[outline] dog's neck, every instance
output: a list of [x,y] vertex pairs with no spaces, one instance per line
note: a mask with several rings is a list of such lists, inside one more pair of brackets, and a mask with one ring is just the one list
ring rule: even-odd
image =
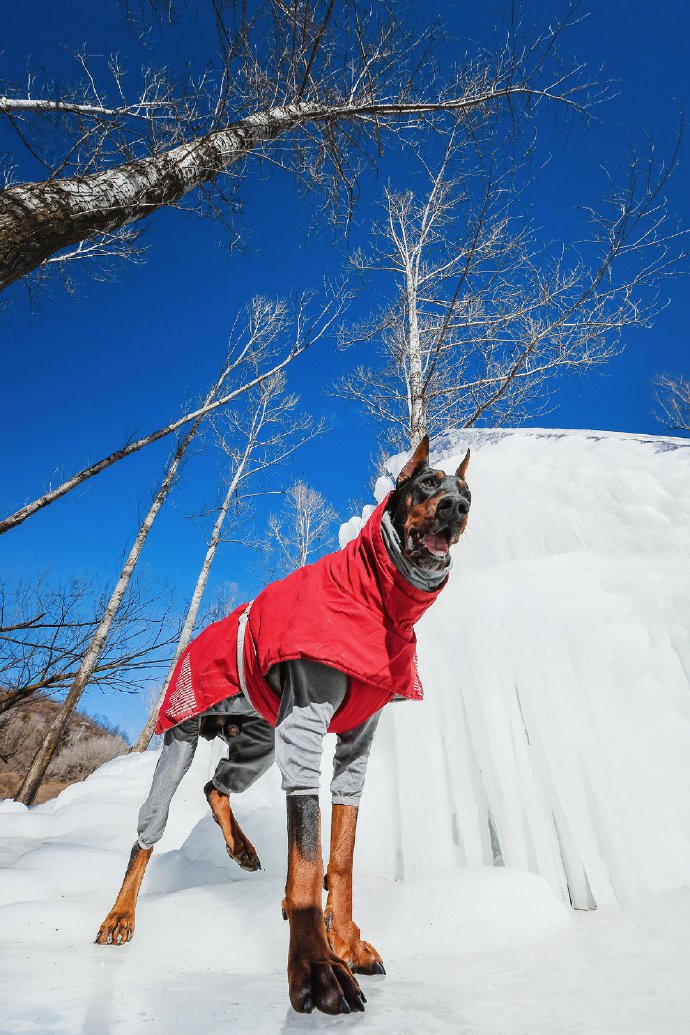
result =
[[381,527],[382,540],[393,563],[397,569],[411,585],[418,589],[431,592],[436,590],[446,578],[452,562],[449,552],[448,554],[443,569],[435,572],[427,572],[412,564],[404,554],[399,536],[394,526],[390,513],[386,510],[382,516]]

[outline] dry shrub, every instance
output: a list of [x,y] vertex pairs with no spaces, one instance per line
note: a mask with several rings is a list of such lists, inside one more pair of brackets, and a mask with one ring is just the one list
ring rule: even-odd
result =
[[64,748],[53,760],[46,777],[67,782],[72,782],[84,779],[107,761],[126,752],[127,746],[121,737],[108,734],[81,740]]
[[[90,717],[76,711],[71,719],[59,749],[46,774],[46,780],[54,782],[58,791],[64,785],[84,779],[104,763],[128,751],[128,746],[120,731],[103,716]],[[0,792],[0,796],[17,793],[15,784],[22,779],[42,742],[59,706],[58,702],[37,694],[33,699],[0,717],[0,780],[4,779]]]

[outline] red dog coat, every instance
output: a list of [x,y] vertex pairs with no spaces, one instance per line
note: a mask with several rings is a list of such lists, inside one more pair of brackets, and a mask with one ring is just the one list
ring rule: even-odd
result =
[[[267,586],[251,604],[243,645],[244,673],[248,695],[253,707],[275,727],[280,700],[264,678],[274,664],[303,657],[328,665],[348,674],[348,691],[328,730],[339,734],[357,727],[395,696],[420,700],[423,693],[417,670],[415,624],[436,598],[446,580],[434,592],[415,589],[393,565],[379,531],[388,496],[374,511],[357,538],[341,549]],[[243,604],[224,620],[212,624],[191,642],[178,661],[159,713],[156,733],[160,733],[241,691],[237,668],[238,621],[248,605]]]

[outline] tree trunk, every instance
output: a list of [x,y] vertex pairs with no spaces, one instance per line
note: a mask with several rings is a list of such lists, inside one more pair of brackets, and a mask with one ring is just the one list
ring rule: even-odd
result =
[[66,247],[133,222],[177,201],[190,191],[211,180],[221,172],[262,144],[279,136],[295,124],[300,114],[300,107],[275,109],[264,115],[255,115],[204,137],[176,147],[164,154],[125,163],[115,168],[84,176],[22,184],[7,189],[0,194],[0,290],[26,275],[55,253]]
[[442,111],[465,111],[488,104],[495,104],[513,94],[540,94],[525,85],[517,84],[499,90],[493,89],[474,95],[433,102],[396,102],[336,105],[299,103],[255,113],[238,122],[181,145],[162,154],[126,162],[117,167],[92,174],[20,184],[0,192],[0,291],[32,271],[61,249],[148,217],[160,208],[174,203],[191,191],[212,180],[229,167],[265,143],[271,142],[301,124],[408,117]]
[[26,805],[32,804],[52,758],[60,742],[70,717],[77,705],[92,675],[153,523],[171,489],[183,456],[196,433],[203,417],[198,417],[179,445],[169,465],[163,481],[140,528],[99,625],[86,652],[70,689],[60,709],[48,730],[44,742],[34,758],[19,791],[16,796],[17,801]]
[[409,271],[406,280],[406,289],[408,312],[407,345],[407,356],[409,365],[408,380],[410,431],[410,446],[414,450],[427,432],[426,411],[423,373],[422,368],[422,356],[418,317],[416,284],[413,274]]
[[164,699],[172,675],[179,658],[190,642],[211,568],[220,539],[222,528],[236,488],[249,455],[247,450],[233,477],[213,528],[203,564],[199,574],[182,631],[173,660],[167,674],[160,693],[136,742],[131,750],[136,753],[146,751],[154,734],[158,713]]
[[285,358],[263,373],[258,375],[231,392],[217,398],[218,391],[226,374],[221,375],[214,388],[200,408],[157,430],[142,438],[130,443],[74,475],[66,481],[0,521],[0,535],[23,523],[26,519],[117,462],[139,450],[171,434],[191,421],[196,421],[209,413],[227,405],[236,398],[280,371],[310,345],[307,343],[293,349]]

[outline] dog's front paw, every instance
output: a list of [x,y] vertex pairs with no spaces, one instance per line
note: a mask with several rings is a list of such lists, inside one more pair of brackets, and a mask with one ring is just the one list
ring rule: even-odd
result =
[[283,903],[283,910],[289,914],[290,926],[290,944],[288,960],[288,976],[290,1001],[296,1012],[309,1013],[316,1009],[328,1014],[347,1013],[364,1010],[365,997],[348,967],[329,947],[322,912],[317,908],[291,909],[286,897]]
[[381,956],[371,944],[361,938],[359,928],[353,921],[343,924],[335,922],[332,913],[326,911],[324,918],[330,947],[333,951],[353,972],[373,975],[386,973]]
[[302,1013],[309,1013],[316,1009],[328,1014],[350,1013],[364,1010],[365,997],[356,980],[344,962],[326,947],[323,952],[312,955],[292,953],[288,966],[289,992],[291,1004],[296,1011]]
[[130,911],[119,911],[113,910],[108,915],[101,926],[95,940],[95,944],[107,944],[120,945],[132,940],[135,924],[134,913]]

